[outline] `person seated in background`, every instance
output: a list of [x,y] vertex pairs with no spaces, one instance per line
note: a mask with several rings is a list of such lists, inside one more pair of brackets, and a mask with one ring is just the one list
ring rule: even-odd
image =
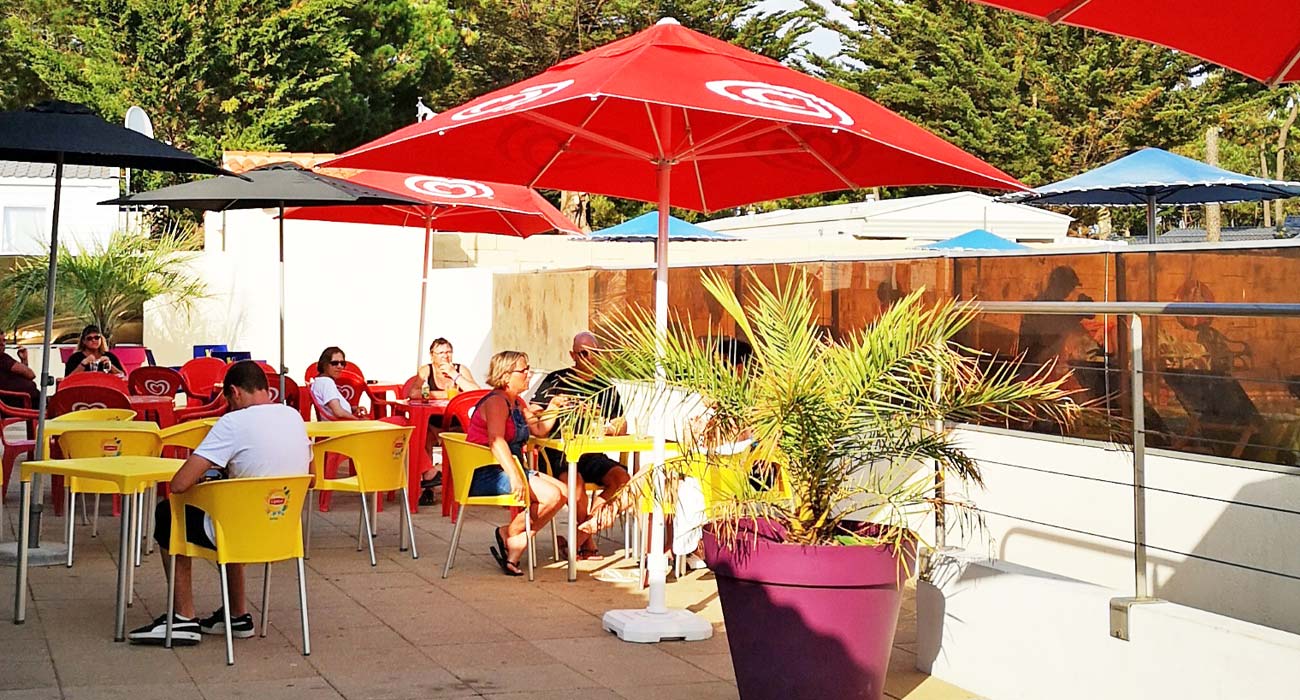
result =
[[[6,352],[6,343],[3,333],[0,333],[0,390],[25,394],[30,398],[31,403],[27,408],[37,409],[39,402],[39,392],[34,380],[35,373],[28,364],[28,354],[26,348],[21,347],[17,349],[17,360]],[[1,400],[14,407],[22,407],[16,398],[4,396]]]
[[[626,423],[616,389],[596,378],[595,371],[599,342],[591,332],[583,331],[573,338],[570,353],[574,366],[552,372],[543,379],[534,396],[533,403],[536,411],[558,396],[569,396],[591,401],[605,422],[603,427],[605,435],[621,435],[626,433]],[[579,529],[578,556],[585,559],[595,559],[601,556],[594,542],[593,534],[612,525],[615,517],[631,503],[630,499],[622,498],[611,508],[618,494],[631,478],[624,466],[604,453],[587,453],[577,460],[577,488],[581,491],[588,484],[599,484],[603,490],[592,500],[591,513],[601,517],[589,517],[587,500],[579,497],[576,517],[582,525]],[[563,481],[569,465],[560,451],[548,448],[543,453],[555,476]]]
[[91,324],[86,326],[81,333],[77,349],[66,362],[64,376],[85,372],[101,372],[113,374],[125,378],[126,375],[122,364],[115,354],[108,350],[108,343],[97,325]]
[[359,420],[368,417],[365,408],[359,405],[353,407],[338,389],[337,380],[344,371],[347,364],[345,354],[339,347],[329,346],[322,352],[317,363],[318,376],[312,379],[310,390],[315,401],[329,413],[329,418],[333,420]]
[[[483,496],[513,494],[522,498],[526,487],[531,496],[529,513],[532,534],[540,531],[558,512],[567,501],[565,484],[552,477],[527,468],[523,448],[531,435],[544,436],[551,430],[555,418],[544,418],[519,396],[529,387],[530,368],[527,354],[515,351],[501,351],[491,358],[487,381],[492,390],[477,403],[466,430],[466,441],[489,447],[498,464],[475,469],[469,489],[469,496]],[[507,524],[494,530],[496,544],[489,551],[507,576],[522,576],[519,562],[527,547],[529,533],[525,531],[525,517],[522,511]],[[550,410],[561,409],[566,403],[566,397],[555,396],[546,407]]]
[[[482,388],[473,376],[468,367],[453,361],[453,347],[449,340],[440,337],[434,340],[429,349],[431,362],[418,368],[417,374],[422,381],[409,390],[407,398],[435,398],[439,399],[450,398],[448,391],[468,391]],[[434,440],[428,444],[435,444]]]
[[[431,362],[418,368],[417,373],[421,381],[409,388],[406,399],[424,398],[446,399],[461,391],[477,390],[481,388],[468,367],[454,362],[452,344],[445,338],[439,337],[432,342],[429,349]],[[441,484],[441,472],[440,427],[430,422],[426,429],[426,444],[429,448],[431,469],[421,474],[419,505],[428,506],[437,502],[436,490]]]
[[[224,378],[222,392],[231,410],[219,419],[170,481],[171,494],[181,494],[207,479],[289,476],[310,473],[311,450],[303,422],[296,409],[271,401],[266,374],[254,361],[240,361],[231,365]],[[199,644],[202,634],[225,635],[225,622],[222,608],[203,619],[197,619],[192,590],[192,560],[178,555],[175,564],[175,609],[173,617],[173,643],[179,645]],[[246,639],[255,634],[252,615],[247,610],[243,564],[228,565],[231,636]],[[201,510],[188,505],[185,514],[186,539],[193,544],[214,550],[212,520]],[[172,521],[169,501],[163,498],[155,509],[155,536],[166,573]],[[165,639],[166,612],[152,622],[128,633],[131,643],[163,644]]]

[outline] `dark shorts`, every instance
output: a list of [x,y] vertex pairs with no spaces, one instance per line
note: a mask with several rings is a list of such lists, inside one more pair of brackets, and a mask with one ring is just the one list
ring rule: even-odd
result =
[[[578,473],[586,483],[603,485],[606,477],[613,468],[622,468],[622,464],[603,453],[588,453],[580,456],[577,462]],[[547,448],[545,456],[550,465],[552,475],[562,480],[568,469],[568,465],[560,451]]]
[[[186,506],[185,514],[186,524],[186,539],[191,544],[209,549],[215,550],[215,545],[207,535],[205,528],[205,514],[202,510],[192,506]],[[168,550],[170,546],[171,524],[171,515],[170,504],[167,498],[159,501],[155,510],[155,521],[154,538],[161,549]]]

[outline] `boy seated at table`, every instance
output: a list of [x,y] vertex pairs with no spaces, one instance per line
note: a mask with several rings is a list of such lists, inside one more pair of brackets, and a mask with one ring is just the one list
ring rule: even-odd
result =
[[[202,481],[214,478],[244,478],[309,474],[311,457],[310,445],[301,416],[294,408],[272,401],[264,371],[254,361],[240,361],[231,365],[223,381],[223,394],[230,408],[181,466],[169,484],[172,493],[183,493]],[[219,609],[206,618],[197,619],[191,586],[192,562],[189,557],[177,556],[175,576],[175,613],[173,619],[173,645],[192,645],[201,642],[201,634],[225,635],[223,610]],[[231,564],[228,568],[232,637],[247,638],[255,634],[252,615],[247,611],[243,565]],[[188,542],[215,550],[211,520],[199,509],[187,506],[185,527]],[[155,514],[155,539],[159,546],[165,573],[169,559],[171,524],[170,503],[164,499],[158,503]],[[151,622],[130,632],[128,638],[132,643],[163,644],[165,637],[166,613]]]

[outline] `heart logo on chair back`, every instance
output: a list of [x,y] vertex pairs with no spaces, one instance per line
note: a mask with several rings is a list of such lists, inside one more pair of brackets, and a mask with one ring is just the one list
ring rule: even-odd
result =
[[339,386],[340,394],[351,404],[356,397],[356,394],[353,387],[348,385]]
[[164,380],[146,380],[144,383],[144,388],[148,394],[155,396],[164,396],[169,393],[170,383]]
[[105,409],[108,407],[102,402],[74,402],[71,407],[71,411],[76,411],[92,409]]
[[279,402],[280,397],[279,392],[278,386],[270,386],[268,389],[270,397],[273,402]]

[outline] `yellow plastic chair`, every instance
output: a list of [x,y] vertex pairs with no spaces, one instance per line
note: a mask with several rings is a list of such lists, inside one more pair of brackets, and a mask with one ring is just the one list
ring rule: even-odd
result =
[[[65,458],[71,459],[116,456],[160,456],[162,441],[157,434],[145,432],[118,432],[106,430],[67,430],[57,437],[58,444]],[[117,494],[116,486],[111,482],[95,479],[70,477],[65,480],[67,567],[72,568],[75,524],[75,500],[78,494],[95,495],[94,521],[92,527],[92,537],[97,536],[98,513],[98,496],[102,494]],[[148,520],[140,506],[144,492],[128,496],[137,500],[135,511],[137,518],[132,532],[140,532],[140,525]],[[138,538],[133,549],[135,565],[139,566],[140,552]]]
[[535,556],[535,546],[530,514],[531,495],[525,483],[524,495],[521,499],[512,494],[485,496],[469,496],[474,470],[486,466],[497,466],[497,459],[486,446],[468,442],[464,433],[453,433],[445,432],[441,435],[452,475],[453,497],[460,507],[452,537],[448,558],[444,567],[443,578],[447,578],[453,565],[463,527],[469,506],[490,506],[522,508],[525,515],[525,530],[528,534],[527,555],[528,577],[530,581],[534,580]]
[[[301,516],[312,479],[310,474],[294,476],[239,478],[201,483],[183,493],[170,495],[171,527],[169,549],[167,622],[164,643],[169,649],[172,645],[172,622],[175,612],[175,568],[177,555],[213,561],[219,566],[225,636],[227,665],[234,665],[227,564],[264,564],[260,626],[261,636],[265,637],[268,619],[270,566],[272,562],[296,559],[304,656],[310,655],[310,642]],[[191,544],[187,538],[185,506],[200,508],[211,520],[215,550]]]
[[[312,469],[316,479],[313,489],[318,492],[336,492],[355,493],[361,496],[360,518],[357,551],[361,551],[362,537],[368,546],[371,566],[376,566],[372,530],[372,518],[377,518],[378,503],[381,493],[398,490],[402,496],[399,505],[403,527],[399,535],[399,551],[406,551],[406,538],[410,538],[410,548],[413,559],[418,559],[418,551],[415,544],[413,526],[409,512],[407,454],[409,440],[412,428],[393,425],[392,429],[377,429],[325,439],[313,444]],[[331,453],[347,457],[353,464],[352,476],[331,479],[325,477],[326,455]],[[312,508],[308,508],[306,519],[306,548],[310,550],[311,516]],[[367,502],[367,494],[372,495],[372,500]]]
[[198,446],[211,430],[213,424],[202,419],[178,424],[160,430],[163,447],[176,447],[193,450]]
[[97,408],[95,409],[86,409],[70,412],[48,420],[52,422],[57,421],[63,422],[78,421],[127,421],[134,420],[137,414],[134,410],[124,409]]

